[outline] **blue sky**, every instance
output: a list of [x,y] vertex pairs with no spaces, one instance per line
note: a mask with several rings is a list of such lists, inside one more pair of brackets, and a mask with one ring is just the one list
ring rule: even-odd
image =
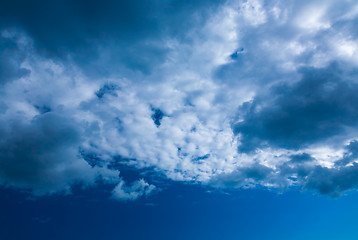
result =
[[2,229],[0,236],[4,239],[76,239],[80,238],[93,239],[184,239],[290,239],[356,239],[357,193],[335,199],[309,193],[290,190],[281,195],[274,192],[260,189],[250,190],[238,190],[227,194],[209,193],[200,186],[185,185],[174,183],[164,191],[152,197],[148,200],[140,200],[124,203],[108,200],[108,194],[104,193],[103,187],[86,191],[75,190],[71,196],[55,196],[30,199],[25,195],[18,192],[2,190],[1,209],[2,214],[0,218]]
[[354,232],[358,178],[358,42],[357,37],[358,5],[353,1],[310,1],[212,0],[182,1],[176,0],[94,1],[31,1],[16,0],[3,3],[0,12],[0,190],[1,219],[0,236],[5,239],[76,239],[84,235],[88,239],[318,239],[356,239]]

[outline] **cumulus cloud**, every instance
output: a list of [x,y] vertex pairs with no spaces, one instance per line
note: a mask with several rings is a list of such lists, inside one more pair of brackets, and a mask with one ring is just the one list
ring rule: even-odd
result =
[[81,181],[92,181],[96,173],[83,161],[77,158],[77,146],[80,136],[75,126],[67,119],[57,114],[50,113],[46,113],[35,117],[29,122],[22,122],[18,119],[13,120],[9,120],[10,124],[6,124],[2,120],[1,129],[0,160],[1,171],[0,176],[1,182],[11,186],[27,189],[34,189],[36,194],[49,193],[60,191],[69,191],[71,184]]
[[255,163],[250,166],[239,168],[230,173],[226,174],[219,174],[212,178],[211,183],[214,186],[220,188],[239,188],[243,187],[246,188],[253,187],[259,184],[266,185],[269,183],[269,179],[273,176],[274,170],[259,163]]
[[295,185],[334,196],[356,187],[357,97],[357,32],[355,28],[357,14],[350,12],[351,3],[338,4],[333,1],[238,1],[233,2],[213,1],[196,1],[190,4],[179,1],[133,1],[129,3],[114,1],[89,3],[41,1],[31,4],[20,1],[8,3],[1,10],[0,77],[0,150],[0,180],[3,185],[30,190],[38,194],[69,191],[73,183],[94,184],[100,178],[117,185],[112,192],[115,199],[131,200],[150,195],[155,187],[151,184],[150,177],[139,174],[137,180],[127,180],[118,166],[128,166],[136,170],[150,169],[150,174],[172,180],[196,182],[220,188],[234,188],[262,186],[284,189]]
[[346,127],[356,127],[358,113],[356,104],[358,100],[355,93],[358,89],[358,85],[354,82],[347,81],[342,74],[337,66],[332,65],[323,69],[308,68],[299,70],[302,74],[302,79],[295,83],[288,85],[288,83],[279,84],[272,87],[268,94],[263,94],[249,102],[244,103],[241,108],[241,113],[242,121],[234,125],[235,132],[241,135],[242,144],[239,148],[243,151],[253,150],[263,145],[297,149],[319,141],[323,141],[328,138],[345,133]]
[[141,179],[137,181],[136,181],[131,185],[130,186],[126,186],[126,184],[123,180],[119,182],[117,186],[113,189],[113,193],[112,197],[115,199],[123,201],[134,200],[135,200],[143,196],[148,196],[155,190],[155,186],[151,184],[149,184],[142,179]]
[[309,155],[305,154],[303,163],[302,160],[298,162],[293,158],[288,162],[281,166],[279,174],[284,175],[295,173],[296,180],[298,184],[302,184],[304,188],[316,190],[322,194],[329,195],[333,197],[337,197],[346,191],[357,187],[358,182],[357,179],[357,168],[356,141],[351,141],[346,147],[343,157],[335,162],[340,164],[335,167],[325,167],[318,164],[311,164],[316,160]]
[[[241,167],[228,174],[219,174],[212,178],[210,183],[215,187],[227,189],[238,188],[249,188],[259,186],[263,186],[277,189],[281,191],[286,189],[290,186],[300,186],[304,189],[317,191],[321,194],[327,195],[333,197],[337,197],[346,191],[354,189],[358,186],[357,169],[357,162],[358,158],[355,154],[355,150],[356,141],[352,141],[346,146],[346,150],[341,158],[335,162],[341,165],[334,167],[327,167],[320,164],[318,159],[305,152],[297,154],[288,155],[284,156],[287,158],[284,162],[278,163],[273,167],[268,167],[262,164],[255,163],[248,167]],[[343,165],[343,162],[348,164]]]

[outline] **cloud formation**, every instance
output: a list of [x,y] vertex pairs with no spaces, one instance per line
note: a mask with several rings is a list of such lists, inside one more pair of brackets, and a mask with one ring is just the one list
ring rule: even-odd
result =
[[358,89],[358,85],[354,82],[345,80],[338,66],[331,65],[324,69],[310,68],[301,69],[302,79],[295,83],[284,83],[273,86],[268,94],[262,94],[250,102],[243,103],[240,110],[243,120],[235,125],[234,128],[236,133],[242,135],[242,144],[239,150],[253,150],[260,147],[264,144],[272,146],[297,149],[319,141],[323,141],[334,136],[345,134],[346,127],[356,127],[358,116],[358,99],[356,93]]
[[[316,190],[323,194],[336,196],[357,186],[357,100],[358,48],[356,24],[358,16],[352,2],[314,1],[197,1],[190,3],[174,1],[89,2],[85,4],[81,1],[37,1],[30,3],[19,1],[8,3],[1,9],[0,100],[0,184],[28,190],[40,195],[64,191],[69,192],[73,183],[92,185],[101,179],[116,186],[112,191],[114,199],[131,200],[150,195],[156,187],[151,183],[151,176],[160,176],[164,179],[201,183],[220,188],[236,188],[262,186],[281,189],[293,186]],[[127,180],[119,166],[127,166],[138,170],[138,179]],[[140,174],[143,169],[149,169],[147,174]]]
[[155,186],[151,184],[149,184],[142,179],[136,181],[130,186],[126,186],[124,180],[120,181],[118,185],[113,189],[113,193],[112,197],[115,199],[125,201],[131,200],[135,200],[142,196],[148,196],[152,193],[155,188]]

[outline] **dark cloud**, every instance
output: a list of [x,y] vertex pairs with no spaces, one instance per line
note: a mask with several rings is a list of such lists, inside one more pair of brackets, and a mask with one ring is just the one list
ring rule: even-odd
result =
[[[248,167],[239,168],[228,174],[220,174],[213,178],[211,184],[214,186],[222,188],[237,188],[246,187],[252,185],[258,185],[264,183],[270,183],[280,187],[285,187],[289,186],[288,180],[292,180],[304,189],[317,191],[321,194],[330,196],[331,197],[338,197],[347,191],[352,190],[358,187],[358,164],[354,162],[349,165],[330,168],[321,166],[314,164],[315,159],[307,153],[290,155],[291,160],[280,165],[275,170],[260,164],[254,164]],[[344,161],[349,156],[353,156],[357,157],[355,148],[357,141],[352,141],[347,147],[343,158],[337,161],[338,162]],[[351,149],[353,145],[355,149]]]
[[[333,197],[337,197],[346,191],[352,190],[358,186],[358,163],[352,162],[358,158],[357,149],[357,141],[355,140],[350,142],[347,146],[343,157],[335,162],[335,166],[330,168],[312,164],[317,160],[310,155],[306,153],[291,156],[291,160],[279,166],[278,174],[282,177],[278,179],[285,179],[290,178],[291,175],[296,175],[296,181],[305,189],[318,191],[319,193]],[[344,165],[348,163],[352,163],[349,165]]]
[[289,156],[291,157],[291,161],[289,162],[296,163],[303,163],[308,162],[313,160],[315,159],[310,156],[310,155],[306,153],[301,153],[303,154],[297,154]]
[[285,83],[275,86],[269,90],[268,94],[258,95],[252,102],[247,102],[241,106],[240,111],[243,121],[234,125],[234,132],[242,136],[242,144],[239,151],[251,151],[257,148],[266,146],[273,147],[281,147],[291,149],[297,149],[319,141],[324,140],[333,136],[344,133],[344,126],[356,126],[358,119],[358,84],[346,80],[337,65],[333,64],[325,69],[309,68],[305,68],[301,69],[302,79],[292,85]]
[[353,141],[352,140],[346,148],[347,151],[346,152],[341,160],[335,162],[335,165],[338,166],[344,166],[350,163],[358,158],[358,141],[356,140]]
[[305,165],[295,164],[297,165],[285,164],[279,168],[280,170],[279,174],[281,177],[281,181],[284,181],[284,179],[292,179],[289,175],[296,175],[297,179],[293,178],[299,185],[303,186],[303,189],[309,190],[313,190],[317,191],[321,194],[326,195],[333,197],[339,196],[347,191],[352,190],[358,186],[358,165],[355,163],[351,166],[336,168],[330,168],[319,166]]
[[328,195],[334,197],[340,196],[343,192],[354,189],[358,186],[358,164],[354,162],[352,166],[337,168],[328,168],[320,166],[316,166],[310,173],[306,178],[305,184],[305,188],[319,191],[322,194]]
[[8,185],[25,189],[30,189],[39,194],[54,192],[61,190],[68,190],[70,184],[77,180],[80,180],[90,173],[83,171],[87,169],[88,164],[82,160],[78,160],[78,146],[80,139],[79,132],[69,119],[53,113],[45,113],[34,118],[31,122],[27,123],[20,120],[9,121],[9,124],[2,124],[0,131],[0,181]]
[[231,173],[227,174],[220,174],[213,178],[212,177],[211,183],[213,186],[223,188],[235,188],[242,187],[254,184],[254,185],[259,184],[263,181],[267,181],[271,177],[275,170],[258,163],[256,163],[250,166],[237,169]]
[[24,60],[26,56],[26,53],[20,49],[16,41],[16,35],[12,38],[6,38],[0,35],[0,84],[22,77],[28,74],[29,71],[21,67],[21,64]]
[[188,28],[198,27],[217,6],[224,1],[220,0],[206,1],[184,1],[172,0],[162,1],[136,0],[132,1],[98,0],[85,1],[81,0],[71,1],[40,0],[30,1],[16,0],[3,3],[0,12],[0,28],[17,28],[25,30],[34,40],[36,49],[49,56],[64,58],[69,56],[85,69],[100,74],[111,73],[122,65],[133,70],[148,73],[155,67],[164,60],[168,50],[162,41],[170,37],[185,39]]
[[84,149],[80,149],[80,151],[79,151],[81,156],[87,163],[93,167],[98,166],[103,167],[103,161],[100,156],[99,156],[95,153],[87,151]]

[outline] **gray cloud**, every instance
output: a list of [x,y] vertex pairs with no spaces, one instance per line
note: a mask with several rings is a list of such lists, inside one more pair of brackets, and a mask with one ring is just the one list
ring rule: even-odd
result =
[[344,166],[351,163],[358,158],[358,141],[356,140],[352,141],[346,146],[346,152],[341,160],[335,162],[335,165],[338,166]]
[[261,184],[269,182],[269,180],[274,174],[274,170],[261,164],[256,163],[250,166],[246,167],[239,168],[232,172],[228,174],[220,174],[213,178],[211,184],[216,187],[223,188],[231,188],[250,187]]
[[334,197],[340,196],[344,191],[352,190],[358,186],[358,167],[357,163],[353,163],[353,165],[351,166],[335,169],[337,168],[327,168],[319,166],[315,167],[309,174],[305,182],[305,186],[307,189],[311,189],[319,191],[319,193],[328,195]]
[[[285,189],[292,184],[290,181],[295,185],[300,187],[304,190],[312,190],[331,197],[337,197],[348,191],[353,190],[358,186],[358,168],[356,150],[356,141],[354,140],[347,145],[343,157],[335,162],[341,165],[332,167],[325,167],[318,164],[316,159],[307,153],[296,154],[288,156],[289,161],[277,165],[275,169],[264,165],[255,163],[249,166],[239,168],[228,174],[220,174],[212,179],[211,185],[218,188],[230,189],[251,187],[259,185],[271,188]],[[354,162],[346,166],[342,166],[342,162],[346,162],[347,158]]]
[[4,3],[0,11],[0,28],[14,28],[24,30],[34,41],[35,48],[41,53],[49,57],[67,60],[69,57],[76,61],[77,65],[82,67],[87,74],[101,76],[117,73],[123,74],[127,69],[148,74],[165,60],[169,49],[163,42],[168,38],[173,37],[185,40],[187,31],[191,28],[201,26],[212,11],[225,1],[220,0],[187,2],[174,0],[166,1],[116,1],[112,0],[103,2],[98,0],[90,1],[48,1],[38,0],[32,2],[17,0],[10,2]]
[[152,194],[152,193],[156,188],[153,184],[149,184],[142,179],[141,179],[137,181],[136,181],[131,185],[130,186],[126,186],[126,184],[123,180],[113,189],[113,193],[112,198],[117,199],[115,200],[126,201],[135,200],[143,196],[147,197],[148,196]]
[[258,147],[272,146],[293,149],[298,149],[326,139],[336,135],[343,134],[346,126],[355,127],[358,119],[358,97],[356,93],[358,89],[358,84],[346,80],[338,66],[332,65],[324,69],[308,68],[301,69],[302,79],[296,83],[290,84],[285,83],[276,85],[272,87],[268,94],[258,96],[252,102],[248,102],[243,105],[240,110],[243,121],[238,123],[234,127],[235,133],[242,135],[242,144],[239,149],[242,151],[251,151]]
[[0,131],[1,138],[0,145],[0,177],[2,184],[32,190],[38,194],[51,193],[59,191],[69,191],[71,184],[80,181],[92,181],[95,174],[90,168],[88,164],[78,158],[77,149],[80,139],[80,134],[77,127],[72,124],[71,120],[58,114],[50,113],[36,116],[31,122],[27,123],[16,119],[8,124],[2,123]]
[[24,60],[26,56],[26,52],[22,51],[21,46],[19,46],[16,40],[17,36],[16,35],[8,37],[4,37],[0,35],[0,83],[5,83],[19,78],[28,75],[29,71],[21,67],[21,64]]

